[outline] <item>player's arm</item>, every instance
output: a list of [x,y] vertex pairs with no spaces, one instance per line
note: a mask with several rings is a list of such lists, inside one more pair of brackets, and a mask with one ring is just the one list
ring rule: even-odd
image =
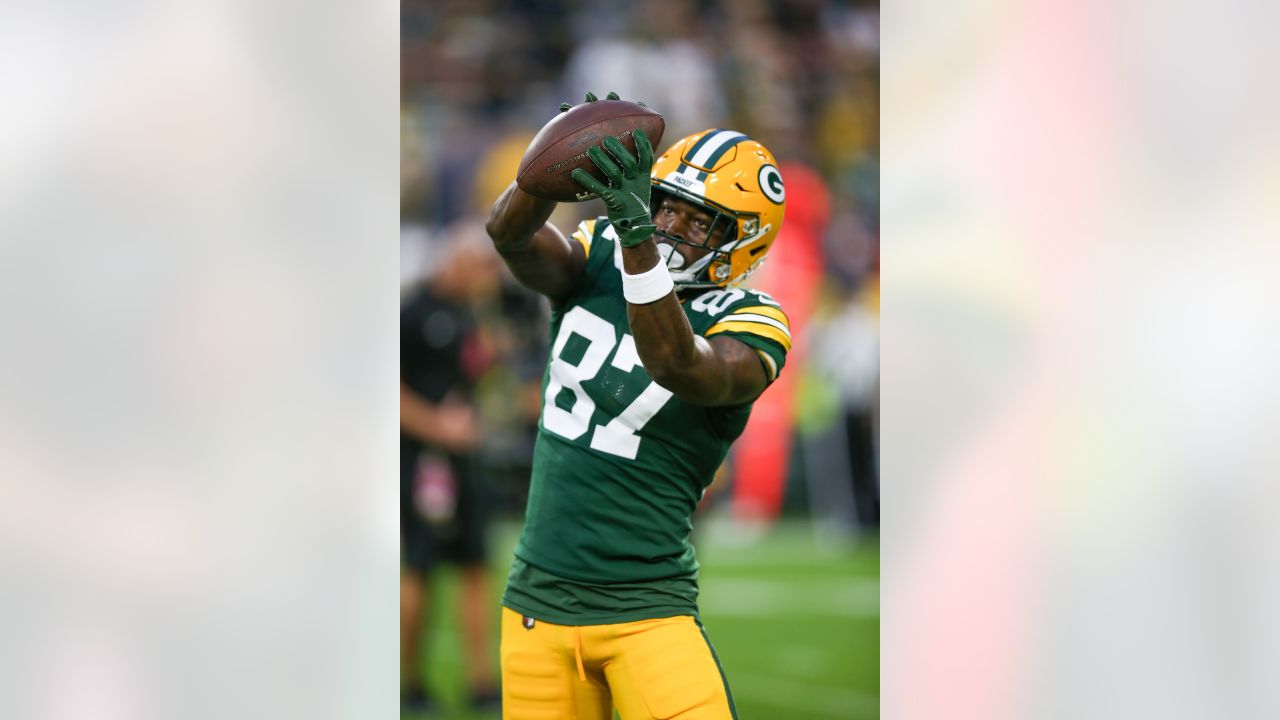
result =
[[[515,276],[522,284],[546,296],[556,303],[566,298],[573,290],[585,269],[587,260],[584,246],[566,239],[560,231],[547,222],[556,205],[555,201],[538,198],[523,191],[513,182],[494,203],[486,228],[496,247]],[[587,91],[584,102],[596,102],[597,96]],[[573,107],[568,103],[562,103],[559,108],[562,113]],[[619,96],[611,91],[606,99],[617,100]]]
[[499,197],[492,208],[486,229],[496,248],[516,278],[524,285],[556,302],[565,299],[576,285],[586,266],[586,253],[580,244],[569,240],[556,228],[547,222],[557,202],[529,195],[512,182]]
[[[765,368],[758,353],[745,343],[730,337],[719,336],[708,339],[695,334],[673,291],[653,302],[643,304],[627,303],[628,317],[637,352],[646,371],[657,383],[688,402],[705,406],[736,405],[752,401],[760,395],[768,384]],[[653,269],[662,261],[652,238],[623,250],[624,269],[631,276]]]

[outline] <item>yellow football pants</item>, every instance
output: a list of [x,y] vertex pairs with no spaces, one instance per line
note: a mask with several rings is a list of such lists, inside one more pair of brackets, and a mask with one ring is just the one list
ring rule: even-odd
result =
[[622,720],[731,720],[737,718],[728,688],[706,635],[690,615],[606,625],[562,626],[535,620],[531,624],[516,611],[503,607],[501,635],[502,699],[504,720],[611,720],[615,706]]

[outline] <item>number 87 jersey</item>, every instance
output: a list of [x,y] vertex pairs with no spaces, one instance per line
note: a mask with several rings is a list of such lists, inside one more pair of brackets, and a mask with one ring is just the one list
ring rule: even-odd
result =
[[[704,407],[685,402],[652,381],[641,364],[629,327],[621,285],[621,249],[606,218],[584,222],[572,236],[587,249],[587,267],[575,293],[552,311],[551,351],[543,386],[543,400],[524,532],[516,552],[517,560],[559,578],[591,585],[696,577],[697,567],[689,541],[691,515],[733,442],[744,429],[752,406]],[[681,303],[695,335],[729,335],[756,350],[770,383],[779,375],[792,342],[786,316],[770,297],[756,290],[714,289]],[[638,619],[618,616],[603,621]]]

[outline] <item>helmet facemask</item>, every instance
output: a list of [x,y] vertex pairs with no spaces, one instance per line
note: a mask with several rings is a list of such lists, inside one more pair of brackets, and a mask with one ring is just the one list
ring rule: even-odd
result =
[[[705,240],[700,243],[673,236],[661,230],[654,230],[655,239],[665,240],[667,244],[659,244],[659,251],[671,274],[675,285],[682,289],[693,289],[723,287],[730,278],[731,252],[745,242],[750,242],[760,232],[750,232],[758,226],[755,216],[742,214],[720,206],[706,199],[673,187],[659,180],[654,180],[652,206],[655,219],[665,195],[691,203],[711,216]],[[683,258],[676,250],[677,244],[708,251],[689,265],[685,265]],[[724,238],[715,248],[710,245],[723,228]],[[738,237],[743,229],[752,233],[742,240]],[[745,274],[735,279],[733,284],[745,278]]]

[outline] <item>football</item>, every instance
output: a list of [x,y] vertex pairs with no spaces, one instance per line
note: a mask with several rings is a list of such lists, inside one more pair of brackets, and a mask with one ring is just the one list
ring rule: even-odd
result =
[[531,141],[520,163],[516,181],[519,188],[531,195],[557,201],[572,202],[585,200],[592,196],[573,180],[570,174],[575,169],[582,168],[603,183],[609,182],[587,155],[588,148],[600,145],[609,135],[618,138],[630,153],[636,152],[633,130],[642,129],[656,151],[665,128],[664,117],[657,112],[633,102],[618,100],[598,100],[577,105],[548,122]]

